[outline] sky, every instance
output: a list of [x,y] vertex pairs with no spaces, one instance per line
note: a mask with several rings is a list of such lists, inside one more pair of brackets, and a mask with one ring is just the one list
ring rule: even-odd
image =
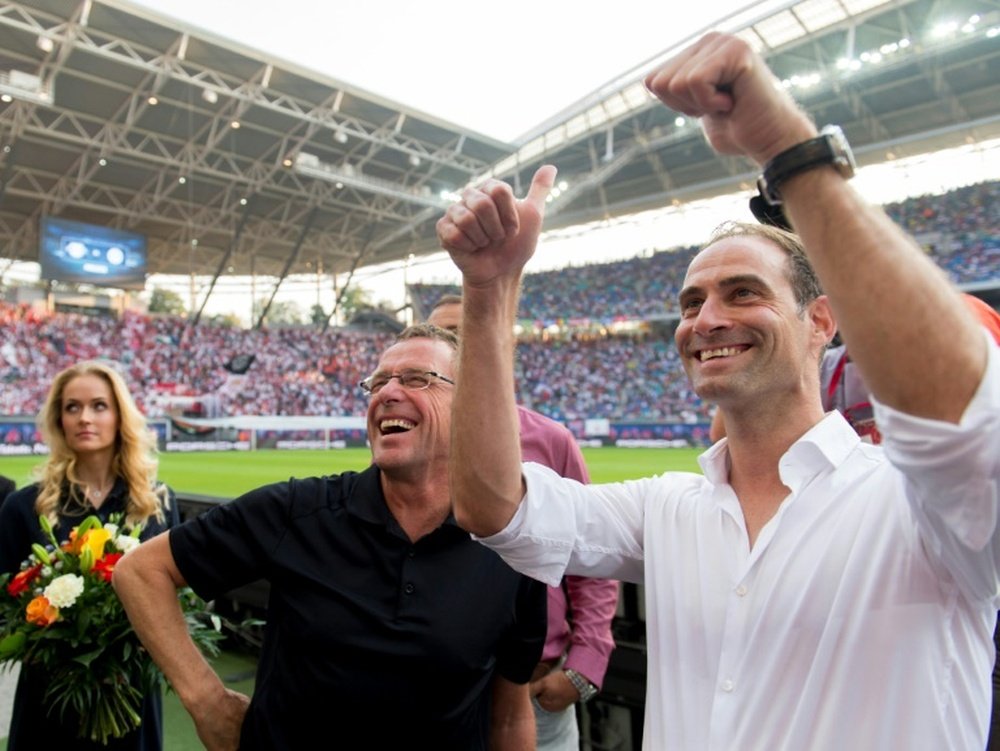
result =
[[439,0],[382,0],[375,2],[284,0],[279,3],[257,0],[132,0],[137,4],[202,29],[497,139],[511,141],[623,74],[647,70],[660,53],[738,10],[781,2],[750,3],[745,0],[706,0],[698,3],[640,0],[617,0],[612,4],[588,4],[575,0],[509,0],[493,4]]

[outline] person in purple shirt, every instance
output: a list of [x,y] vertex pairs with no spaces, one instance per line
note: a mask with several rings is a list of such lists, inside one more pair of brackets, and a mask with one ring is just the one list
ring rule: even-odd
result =
[[[548,587],[548,628],[541,661],[535,671],[530,688],[536,719],[538,751],[579,751],[579,738],[575,705],[589,701],[600,690],[614,644],[610,625],[617,608],[619,585],[616,581],[575,576],[565,576],[560,587]],[[518,409],[522,460],[546,465],[565,477],[588,483],[589,475],[579,446],[569,430],[551,418],[519,405]],[[433,308],[426,322],[460,333],[462,309],[460,295],[444,295]]]

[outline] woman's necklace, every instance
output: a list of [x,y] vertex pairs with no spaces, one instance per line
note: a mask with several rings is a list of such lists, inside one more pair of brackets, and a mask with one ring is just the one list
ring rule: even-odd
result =
[[99,504],[108,492],[110,491],[114,484],[114,478],[112,478],[104,488],[96,488],[89,485],[87,487],[86,495],[93,504]]

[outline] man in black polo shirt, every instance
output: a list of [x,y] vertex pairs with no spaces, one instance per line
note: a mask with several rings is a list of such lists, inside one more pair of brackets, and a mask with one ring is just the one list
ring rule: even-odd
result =
[[[517,574],[455,524],[449,503],[447,469],[457,339],[449,332],[425,325],[410,327],[383,354],[375,373],[362,384],[370,395],[367,419],[374,464],[362,472],[290,481],[262,487],[149,541],[118,563],[113,582],[138,633],[193,718],[202,741],[211,749],[383,748],[406,746],[457,750],[533,748],[534,722],[526,685],[540,656],[546,630],[545,586]],[[262,577],[271,583],[265,636],[252,700],[226,689],[187,636],[174,591],[186,583],[207,600]]]

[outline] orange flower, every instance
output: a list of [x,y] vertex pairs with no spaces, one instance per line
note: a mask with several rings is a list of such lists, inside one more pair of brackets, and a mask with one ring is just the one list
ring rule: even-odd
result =
[[26,609],[26,621],[42,627],[46,627],[57,621],[59,617],[59,610],[50,604],[49,600],[45,597],[40,595],[32,600],[28,605]]
[[74,555],[79,556],[81,552],[85,539],[85,535],[83,536],[79,535],[77,527],[70,530],[70,531],[67,541],[63,544],[63,549],[70,552]]
[[8,583],[6,588],[9,595],[13,597],[17,597],[28,590],[30,584],[39,574],[42,568],[42,564],[38,564],[20,572]]
[[110,582],[112,578],[114,568],[119,559],[125,554],[119,552],[107,554],[93,565],[92,571],[98,574],[106,582]]

